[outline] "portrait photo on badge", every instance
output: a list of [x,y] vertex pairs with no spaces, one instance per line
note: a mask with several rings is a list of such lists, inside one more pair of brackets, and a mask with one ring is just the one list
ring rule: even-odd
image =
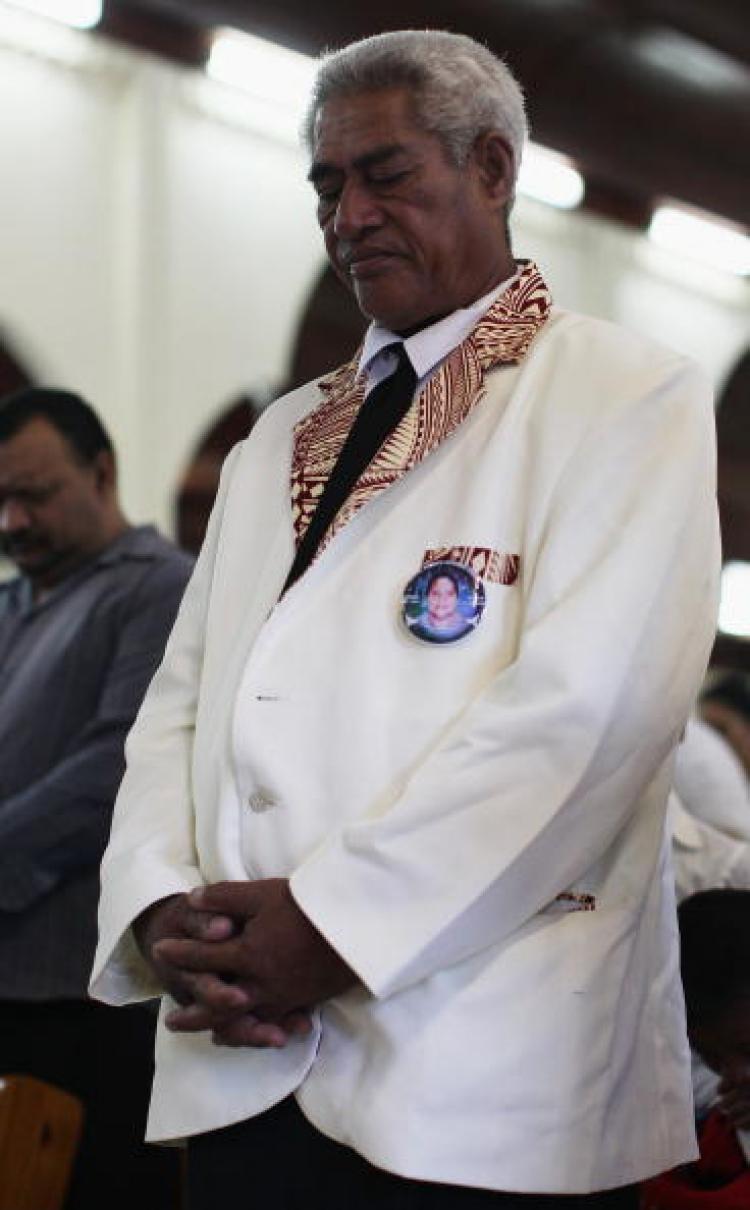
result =
[[408,582],[404,590],[402,611],[403,621],[412,636],[426,642],[439,644],[456,642],[471,633],[480,621],[485,605],[485,590],[482,582],[469,567],[449,561],[441,561],[428,564]]

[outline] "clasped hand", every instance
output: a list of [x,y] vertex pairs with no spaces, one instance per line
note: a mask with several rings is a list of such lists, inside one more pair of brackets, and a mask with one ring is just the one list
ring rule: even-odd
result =
[[215,1043],[233,1046],[283,1047],[291,1038],[305,1036],[311,1031],[311,1008],[347,990],[357,981],[354,973],[298,907],[284,878],[249,882],[223,882],[160,901],[141,915],[133,926],[141,952],[180,1007],[167,1015],[167,1027],[178,1032],[211,1031]]

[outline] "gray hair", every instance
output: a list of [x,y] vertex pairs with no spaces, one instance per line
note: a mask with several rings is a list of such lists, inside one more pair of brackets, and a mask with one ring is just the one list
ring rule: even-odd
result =
[[467,36],[443,31],[405,30],[374,35],[322,57],[301,132],[308,151],[312,150],[315,120],[321,107],[333,97],[404,87],[411,90],[419,126],[440,138],[450,159],[457,166],[464,164],[477,137],[488,130],[499,130],[512,147],[516,175],[528,130],[522,90],[508,67],[486,47]]

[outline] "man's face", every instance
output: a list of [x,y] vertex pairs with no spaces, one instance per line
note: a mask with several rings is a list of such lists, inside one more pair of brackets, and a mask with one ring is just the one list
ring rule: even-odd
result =
[[9,439],[0,443],[0,548],[37,587],[51,588],[101,548],[107,508],[106,495],[97,464],[86,465],[78,461],[66,439],[44,418],[34,418]]
[[329,258],[338,276],[354,293],[364,315],[399,333],[408,333],[475,301],[514,270],[504,235],[503,212],[511,190],[512,158],[500,136],[492,136],[489,161],[484,153],[488,142],[483,139],[460,169],[451,164],[439,139],[417,126],[406,89],[392,89],[332,99],[321,108],[316,119],[310,177],[318,195],[318,217]]
[[440,576],[432,584],[428,593],[428,611],[431,616],[440,621],[449,617],[455,612],[457,604],[457,592],[450,578],[446,576]]

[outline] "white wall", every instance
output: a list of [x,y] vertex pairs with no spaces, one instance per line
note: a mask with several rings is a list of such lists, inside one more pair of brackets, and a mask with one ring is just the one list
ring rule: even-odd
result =
[[719,387],[750,341],[750,281],[660,251],[641,233],[583,212],[563,212],[520,197],[513,222],[515,251],[519,255],[532,255],[541,264],[558,304],[618,322],[697,359]]
[[[192,446],[219,409],[242,390],[264,397],[284,377],[299,317],[323,262],[302,153],[291,143],[271,139],[239,117],[226,115],[222,90],[201,76],[37,19],[22,18],[0,4],[0,157],[4,166],[0,203],[0,332],[36,375],[47,382],[79,390],[102,411],[120,448],[125,505],[134,520],[154,519],[169,528],[172,495]],[[638,234],[583,214],[567,214],[521,199],[514,220],[516,252],[538,258],[560,303],[630,325],[697,357],[719,384],[750,339],[747,282],[696,270],[655,254]]]
[[0,156],[6,168],[0,193],[0,332],[40,380],[80,391],[104,414],[119,447],[125,506],[134,519],[156,518],[166,529],[171,525],[171,497],[191,448],[219,409],[243,389],[262,396],[284,376],[299,316],[322,262],[302,155],[296,146],[274,141],[208,110],[201,76],[39,20],[9,18],[0,3]]

